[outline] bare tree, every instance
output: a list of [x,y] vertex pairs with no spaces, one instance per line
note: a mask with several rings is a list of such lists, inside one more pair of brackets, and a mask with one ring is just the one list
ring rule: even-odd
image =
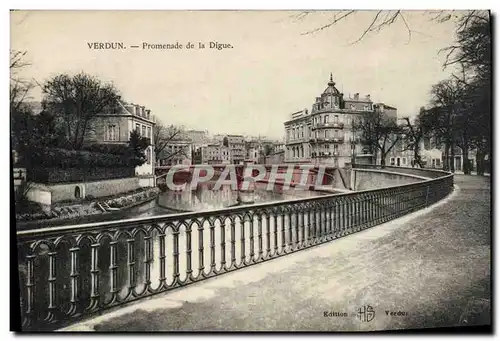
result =
[[[359,42],[372,33],[377,33],[394,25],[399,25],[405,29],[408,35],[408,42],[410,42],[413,33],[422,33],[411,28],[408,18],[409,11],[399,10],[379,10],[377,11],[372,11],[372,16],[365,26],[361,26],[362,30],[359,36],[352,44]],[[469,11],[439,10],[422,11],[422,16],[427,17],[430,22],[441,23],[452,20],[457,21],[459,25],[465,26],[477,16],[482,18],[487,11]],[[314,34],[323,30],[330,29],[340,23],[347,20],[355,20],[354,17],[361,12],[367,12],[359,10],[343,10],[339,11],[327,11],[333,15],[327,23],[313,29],[303,32],[302,35],[307,35]],[[290,16],[294,22],[306,21],[310,17],[323,11],[302,11],[298,13]]]
[[[187,156],[187,151],[186,149],[190,147],[182,145],[189,141],[186,137],[182,128],[173,125],[165,126],[162,122],[158,121],[155,127],[153,134],[154,146],[155,150],[155,154],[158,160],[164,160],[168,161],[177,156]],[[179,146],[179,148],[172,148],[175,146]]]
[[404,125],[400,128],[402,129],[402,133],[401,137],[403,146],[402,147],[402,151],[413,151],[415,164],[417,164],[420,168],[424,167],[421,155],[420,154],[420,144],[424,138],[424,134],[422,125],[420,122],[420,117],[425,110],[425,109],[421,107],[419,116],[413,121],[408,117],[403,117]]
[[44,83],[42,89],[44,95],[43,104],[47,110],[55,114],[60,119],[68,141],[69,147],[76,149],[81,149],[87,135],[92,128],[91,123],[92,119],[98,114],[107,113],[115,113],[119,108],[120,97],[117,89],[110,83],[105,83],[95,77],[89,75],[84,73],[80,73],[73,76],[62,74],[55,76]]
[[28,97],[29,92],[35,87],[32,81],[23,78],[19,76],[19,72],[25,67],[31,65],[25,59],[27,53],[26,51],[22,51],[10,50],[10,63],[9,67],[10,71],[10,111],[12,115],[22,110]]
[[361,144],[368,146],[370,153],[376,157],[378,153],[380,153],[381,161],[381,166],[385,168],[385,160],[390,151],[393,149],[397,142],[401,140],[401,129],[393,119],[389,119],[385,114],[378,110],[362,114],[359,119],[353,121],[353,130],[361,133]]
[[431,87],[431,108],[425,111],[421,118],[422,122],[426,128],[426,130],[444,142],[444,169],[447,170],[455,171],[455,146],[459,145],[463,151],[464,160],[468,160],[468,147],[469,145],[467,136],[465,142],[462,141],[461,145],[457,144],[461,137],[466,136],[468,120],[463,118],[467,117],[464,103],[465,89],[466,84],[454,77],[441,81]]
[[[364,27],[359,37],[354,41],[351,44],[359,42],[364,38],[371,33],[377,33],[394,24],[400,23],[406,29],[408,36],[408,43],[411,39],[412,33],[421,33],[411,29],[407,19],[405,11],[399,10],[380,10],[378,11],[372,11],[373,13],[372,17],[368,24]],[[323,30],[328,29],[343,21],[347,20],[364,11],[354,10],[344,10],[342,11],[329,11],[333,15],[329,22],[323,25],[307,31],[303,32],[302,35],[308,35],[316,33]],[[294,15],[291,17],[296,21],[301,21],[315,14],[317,11],[304,11]],[[436,16],[433,20],[443,20],[443,11],[439,11],[440,15]]]

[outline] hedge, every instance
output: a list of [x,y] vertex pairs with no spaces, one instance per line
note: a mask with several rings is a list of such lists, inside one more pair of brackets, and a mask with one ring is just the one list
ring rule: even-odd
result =
[[122,154],[115,154],[95,152],[83,150],[70,150],[58,148],[34,148],[28,156],[27,154],[29,164],[33,167],[43,167],[72,168],[115,167],[137,166],[144,163],[145,159],[141,158],[129,151]]
[[28,173],[31,181],[46,183],[58,183],[75,182],[92,181],[108,179],[114,179],[132,177],[135,175],[135,171],[134,167],[112,167],[108,168],[102,167],[96,167],[92,168],[69,168],[65,169],[55,168],[36,168]]

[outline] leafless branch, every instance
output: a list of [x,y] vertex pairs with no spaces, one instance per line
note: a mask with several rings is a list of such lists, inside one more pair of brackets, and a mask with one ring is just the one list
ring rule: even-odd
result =
[[312,34],[319,31],[323,30],[330,27],[334,25],[345,18],[352,14],[356,12],[355,10],[350,10],[352,11],[347,11],[347,12],[339,17],[338,18],[335,14],[333,21],[332,21],[329,23],[313,30],[301,33],[301,35],[307,35]]
[[368,27],[358,39],[352,43],[350,44],[354,44],[362,40],[367,33],[370,32],[371,32],[372,28],[376,22],[378,18],[382,11],[378,11],[372,21]]
[[411,40],[412,31],[409,26],[405,18],[404,19],[404,15],[400,12],[398,13],[407,29],[408,35],[408,40],[406,44],[408,44]]

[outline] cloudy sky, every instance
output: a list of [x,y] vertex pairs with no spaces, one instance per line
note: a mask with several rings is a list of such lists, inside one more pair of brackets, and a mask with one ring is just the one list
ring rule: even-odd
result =
[[[359,12],[331,27],[312,34],[300,34],[329,23],[334,12],[314,12],[300,20],[293,17],[299,12],[271,11],[178,12],[168,11],[31,11],[20,11],[11,13],[11,49],[28,51],[27,60],[32,64],[23,71],[26,77],[32,77],[41,83],[54,74],[84,71],[116,85],[125,100],[147,106],[163,122],[198,129],[207,129],[212,133],[232,133],[262,135],[279,138],[284,135],[283,123],[292,112],[311,107],[315,97],[324,91],[331,71],[338,88],[347,96],[355,93],[370,94],[373,100],[397,107],[399,116],[414,115],[420,107],[427,104],[430,86],[448,75],[450,70],[442,70],[444,55],[437,55],[440,49],[451,44],[454,38],[454,22],[438,23],[430,21],[430,15],[423,12],[403,12],[412,31],[411,40],[403,22],[399,20],[385,30],[369,34],[360,42],[352,44],[370,24],[376,12]],[[207,49],[155,50],[131,49],[130,45],[155,44],[176,44],[204,42]],[[89,50],[88,42],[123,42],[127,50]],[[234,45],[232,49],[208,49],[210,41]],[[40,98],[40,91],[32,93],[34,101]]]

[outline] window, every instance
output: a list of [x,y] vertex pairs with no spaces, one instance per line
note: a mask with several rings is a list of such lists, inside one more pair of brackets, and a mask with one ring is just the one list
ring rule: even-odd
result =
[[402,164],[405,165],[407,164],[407,160],[406,157],[403,157],[402,160]]
[[334,146],[334,151],[337,152],[338,150],[338,146],[336,143]]
[[441,160],[440,159],[436,159],[436,163],[435,163],[437,167],[440,167],[440,162]]
[[140,135],[141,130],[140,132],[140,124],[138,123],[136,123],[136,130]]
[[329,138],[329,131],[327,130],[325,130],[325,138]]
[[117,141],[118,139],[118,133],[117,126],[115,125],[108,125],[107,127],[106,125],[105,136],[105,141]]
[[151,129],[152,131],[151,127],[147,127],[147,137],[150,138],[151,136]]
[[338,123],[339,119],[338,115],[335,115],[334,118],[333,122],[336,123]]
[[391,165],[395,165],[395,158],[393,157],[390,158],[390,163]]
[[329,119],[329,115],[325,115],[324,120],[325,125],[327,122],[328,124]]
[[142,125],[142,131],[141,136],[145,137],[146,135],[146,126],[144,125]]

